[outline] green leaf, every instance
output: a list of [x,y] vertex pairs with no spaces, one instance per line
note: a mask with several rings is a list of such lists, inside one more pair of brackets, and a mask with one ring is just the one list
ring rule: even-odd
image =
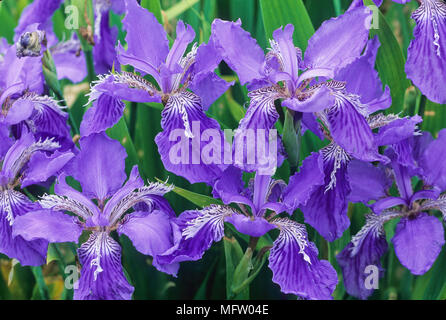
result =
[[142,0],[141,2],[141,6],[147,9],[154,14],[157,19],[159,23],[163,24],[163,18],[161,12],[161,8],[160,1],[158,0]]
[[260,2],[263,21],[267,38],[271,39],[274,30],[280,27],[290,23],[294,25],[294,32],[293,37],[295,45],[305,51],[308,41],[315,31],[307,11],[302,1],[303,0],[261,0]]
[[435,137],[439,131],[445,127],[446,121],[446,105],[441,105],[428,100],[423,96],[420,102],[425,104],[419,108],[422,108],[423,112],[422,117],[423,115],[423,121],[421,125],[422,129],[431,132]]
[[17,24],[13,17],[9,11],[5,2],[3,1],[4,2],[0,2],[0,18],[2,26],[0,29],[0,37],[5,37],[10,43],[13,41],[14,33],[14,28],[15,28]]
[[[234,273],[237,265],[239,264],[243,257],[243,251],[240,245],[237,240],[233,237],[229,238],[225,236],[223,239],[225,255],[226,267],[226,297],[229,298],[233,295],[232,291],[232,287],[234,278]],[[243,297],[249,298],[249,291],[240,293]]]
[[[212,204],[218,204],[222,205],[223,203],[218,199],[213,198],[205,195],[200,194],[184,189],[175,186],[173,190],[173,192],[188,200],[194,204],[202,208],[203,208]],[[167,183],[157,178],[156,178],[159,182],[163,182],[167,185],[171,185]]]
[[443,250],[440,253],[430,270],[432,270],[430,279],[424,293],[423,298],[425,300],[429,300],[436,299],[441,293],[446,285],[446,275],[445,271],[446,265],[446,250],[443,246]]
[[40,266],[32,266],[31,269],[36,281],[36,285],[39,293],[42,300],[48,300],[49,298],[48,288],[46,284],[45,283],[42,271],[42,267]]
[[295,121],[294,118],[294,111],[287,109],[285,111],[285,118],[283,130],[283,143],[287,153],[290,166],[290,171],[293,175],[297,170],[299,163],[299,159],[300,145],[302,137],[301,132],[301,120]]
[[43,54],[42,61],[42,69],[46,84],[55,92],[58,96],[63,97],[63,93],[58,79],[57,72],[52,56],[49,50],[45,50]]
[[230,0],[229,3],[231,20],[235,21],[240,18],[243,24],[243,28],[252,34],[254,33],[255,29],[255,12],[256,0]]
[[195,5],[195,4],[199,2],[199,0],[182,0],[167,10],[165,11],[165,15],[168,21],[172,19],[176,18],[184,12]]
[[244,107],[234,100],[229,91],[225,93],[224,97],[226,100],[226,105],[230,112],[232,116],[237,123],[244,117],[246,113],[246,109]]
[[215,260],[212,264],[207,273],[199,288],[196,293],[194,297],[194,300],[204,300],[207,298],[206,294],[210,279],[214,273],[215,273],[218,260]]
[[[370,35],[373,36],[378,35],[381,45],[378,51],[376,62],[377,69],[381,79],[384,84],[389,86],[391,92],[392,102],[392,106],[385,112],[392,113],[397,113],[403,110],[404,104],[404,99],[406,90],[410,85],[410,83],[406,76],[404,68],[405,66],[405,59],[401,48],[386,19],[384,16],[374,4],[372,0],[364,0],[364,4],[369,7],[375,12],[378,12],[378,29],[370,29]],[[376,23],[372,20],[372,26]]]
[[81,43],[84,53],[91,52],[92,48],[92,44],[87,41],[87,39],[82,36],[83,32],[93,38],[94,30],[94,14],[93,5],[91,0],[70,0],[69,4],[75,6],[77,9],[79,14],[78,17],[79,28],[75,30]]
[[249,288],[246,283],[252,268],[252,257],[253,253],[252,248],[248,247],[245,252],[245,253],[239,261],[234,271],[233,276],[231,283],[229,299],[249,299]]
[[263,254],[260,258],[256,257],[253,262],[251,248],[248,247],[242,259],[234,272],[234,278],[231,289],[232,294],[235,299],[246,299],[245,297],[240,295],[249,290],[249,285],[256,277],[258,275],[264,264],[268,255],[268,253]]

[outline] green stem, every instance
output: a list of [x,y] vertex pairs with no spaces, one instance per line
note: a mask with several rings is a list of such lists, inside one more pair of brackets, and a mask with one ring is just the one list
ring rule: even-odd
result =
[[288,160],[290,167],[290,175],[294,175],[297,171],[299,163],[301,140],[301,115],[296,113],[292,110],[287,109],[285,113],[285,118],[283,132],[283,142],[288,156]]
[[30,200],[35,201],[38,199],[28,191],[27,188],[23,188],[22,190],[25,195],[27,195],[27,196]]
[[425,95],[421,95],[419,106],[417,111],[418,111],[417,113],[421,116],[423,117],[424,115],[425,110],[427,101],[427,99]]
[[72,292],[65,287],[65,281],[67,277],[65,272],[66,268],[66,264],[64,260],[64,258],[59,248],[57,243],[52,243],[49,245],[52,245],[56,254],[57,258],[57,262],[58,266],[63,278],[64,282],[64,289],[62,295],[62,299],[64,300],[68,300],[72,298]]
[[336,16],[337,16],[341,15],[342,11],[341,5],[341,1],[339,0],[333,0],[333,3],[335,11]]
[[331,243],[327,241],[326,240],[327,247],[327,251],[328,261],[329,261],[332,266],[333,264],[333,259],[332,252]]
[[135,131],[136,127],[137,111],[137,103],[133,102],[131,102],[130,106],[130,110],[129,129],[129,133],[132,140],[133,141],[135,141]]
[[85,53],[86,61],[87,63],[88,79],[90,83],[94,81],[96,78],[96,76],[94,68],[94,64],[93,59],[92,50],[86,50]]
[[256,248],[257,244],[259,240],[259,237],[250,237],[250,238],[249,242],[248,247],[251,248],[252,252],[254,252]]
[[36,281],[40,295],[42,300],[49,300],[49,294],[48,289],[43,277],[42,268],[41,266],[32,266],[31,269]]

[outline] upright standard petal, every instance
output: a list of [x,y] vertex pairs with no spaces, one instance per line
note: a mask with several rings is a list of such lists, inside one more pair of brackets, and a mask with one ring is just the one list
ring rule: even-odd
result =
[[45,23],[49,19],[50,19],[54,12],[61,6],[62,0],[50,0],[52,1],[44,0],[35,0],[25,8],[21,14],[20,19],[18,25],[15,30],[16,37],[22,33],[26,28],[28,26],[35,23]]
[[180,61],[183,56],[186,49],[190,42],[192,42],[195,37],[195,32],[190,25],[185,25],[183,21],[179,20],[177,24],[176,33],[176,38],[170,50],[166,59],[166,64],[167,68],[171,71],[175,70],[175,65],[179,64]]
[[303,298],[308,299],[328,300],[332,298],[332,294],[337,284],[338,280],[336,272],[327,260],[318,260],[318,251],[315,245],[308,240],[307,234],[304,226],[288,219],[281,219],[271,221],[280,229],[280,234],[273,244],[269,257],[269,266],[273,273],[273,282],[279,284],[282,292],[295,294]]
[[104,134],[93,134],[89,136],[81,138],[80,143],[80,152],[72,161],[70,166],[66,168],[67,174],[71,175],[81,184],[83,193],[92,199],[96,199],[103,201],[111,195],[122,186],[126,178],[125,169],[125,159],[127,156],[124,147],[117,141],[111,139]]
[[98,13],[102,16],[100,19],[100,25],[99,36],[95,36],[95,44],[93,48],[93,55],[95,72],[99,74],[103,74],[107,73],[112,70],[114,63],[117,67],[117,58],[116,54],[115,45],[117,38],[118,34],[118,30],[116,26],[110,28],[109,23],[109,11],[107,11],[102,13]]
[[359,8],[347,12],[336,18],[325,21],[310,39],[305,54],[305,65],[311,68],[327,68],[335,70],[343,67],[350,63],[360,55],[368,39],[372,12]]
[[430,269],[438,256],[445,242],[444,237],[444,231],[442,223],[436,217],[427,215],[426,213],[421,213],[414,218],[402,218],[398,224],[395,231],[395,236],[391,239],[395,248],[395,252],[402,265],[409,269],[414,275],[422,275]]
[[290,91],[294,91],[295,85],[297,85],[297,81],[299,73],[299,65],[301,57],[296,48],[293,42],[293,37],[294,27],[292,24],[288,24],[283,28],[276,29],[273,33],[273,37],[277,44],[280,54],[283,72],[287,73],[290,77],[291,82],[289,87]]
[[419,8],[412,14],[412,18],[416,21],[416,26],[414,29],[414,38],[409,45],[407,60],[405,69],[408,77],[421,91],[428,98],[434,102],[442,104],[446,103],[446,91],[443,86],[444,76],[446,69],[446,3],[442,0],[422,0]]
[[257,43],[255,39],[252,38],[248,32],[242,29],[240,19],[236,22],[226,21],[215,19],[212,25],[212,37],[225,62],[236,72],[242,85],[253,80],[263,78],[264,52]]
[[13,236],[13,226],[15,219],[31,211],[40,209],[39,205],[32,202],[22,194],[13,190],[0,191],[0,252],[6,255],[10,258],[16,258],[23,266],[27,265],[36,266],[46,264],[46,256],[48,245],[48,241],[41,239],[27,241],[20,235]]
[[132,296],[134,289],[128,282],[125,276],[121,263],[121,248],[118,243],[114,240],[105,232],[93,232],[87,241],[78,250],[79,260],[82,266],[80,278],[75,284],[74,296],[73,299],[78,300],[130,300]]
[[126,15],[122,22],[127,34],[125,39],[128,45],[127,53],[145,61],[151,65],[156,69],[165,61],[169,51],[169,42],[163,27],[152,13],[138,4],[136,0],[125,0],[126,8]]
[[378,50],[380,43],[378,38],[376,35],[374,38],[368,41],[366,50],[363,55],[354,60],[354,61],[336,72],[334,78],[339,81],[346,81],[346,91],[353,94],[359,95],[361,103],[366,104],[369,112],[370,113],[390,107],[392,101],[389,88],[386,86],[385,91],[382,90],[383,85],[375,68],[375,63]]

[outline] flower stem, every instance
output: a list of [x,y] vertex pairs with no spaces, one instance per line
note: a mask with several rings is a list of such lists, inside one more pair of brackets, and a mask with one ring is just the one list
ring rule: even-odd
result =
[[250,237],[249,243],[248,246],[252,251],[253,252],[255,251],[257,244],[259,240],[259,237]]
[[94,64],[93,59],[92,50],[86,50],[84,51],[87,64],[88,77],[88,81],[91,83],[92,82],[96,79],[96,76],[94,68]]
[[298,112],[297,113],[292,110],[287,109],[285,113],[285,117],[283,133],[283,141],[286,151],[288,155],[288,159],[290,167],[290,175],[294,175],[297,171],[299,163],[300,150],[301,142],[301,125],[302,113]]
[[40,296],[42,300],[49,300],[49,295],[48,288],[44,280],[44,279],[41,266],[32,266],[31,269],[32,272],[36,281]]

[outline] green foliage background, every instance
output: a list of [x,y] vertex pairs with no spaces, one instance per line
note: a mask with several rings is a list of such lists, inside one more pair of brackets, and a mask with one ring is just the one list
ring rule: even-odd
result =
[[[210,27],[214,18],[232,20],[241,19],[243,27],[255,37],[262,48],[266,49],[273,30],[288,23],[295,24],[294,38],[296,46],[305,49],[307,41],[324,20],[340,15],[349,7],[350,0],[142,0],[142,5],[152,11],[168,32],[174,39],[176,20],[180,19],[191,25],[196,31],[198,42],[206,42],[210,35]],[[123,236],[118,239],[123,248],[123,264],[130,282],[135,288],[134,299],[225,299],[234,265],[233,259],[240,259],[240,253],[247,245],[247,238],[227,227],[226,238],[212,247],[201,261],[182,263],[178,277],[174,278],[159,272],[151,264],[150,259],[136,251],[129,240]],[[382,81],[391,88],[393,103],[390,112],[408,115],[420,114],[424,120],[421,128],[435,134],[446,125],[446,107],[429,102],[405,77],[404,66],[407,48],[411,39],[414,23],[410,16],[417,6],[415,1],[403,6],[387,0],[380,9],[379,28],[370,32],[379,36],[381,44],[376,66]],[[127,170],[137,163],[144,177],[150,180],[167,179],[178,188],[166,196],[177,213],[217,202],[210,196],[211,189],[203,184],[190,185],[186,180],[165,171],[153,139],[160,130],[160,118],[161,105],[128,103],[124,118],[107,133],[122,143],[128,151]],[[58,246],[50,245],[47,265],[40,267],[24,267],[4,256],[0,256],[0,299],[70,299],[73,291],[65,289],[63,271],[66,265],[76,265],[75,245],[62,244]],[[421,276],[414,276],[398,262],[389,240],[389,250],[383,258],[383,266],[387,272],[371,299],[446,299],[446,252],[444,248],[431,270]],[[350,205],[348,214],[351,219],[351,226],[340,239],[328,244],[312,227],[308,227],[310,239],[315,242],[320,251],[320,258],[327,259],[337,268],[340,281],[334,295],[335,299],[353,299],[345,293],[339,268],[334,257],[349,241],[364,223],[364,215],[367,209],[361,205]],[[234,86],[211,106],[207,115],[218,120],[222,127],[234,129],[245,113],[247,102],[246,89],[238,83]],[[61,81],[61,90],[69,109],[73,134],[77,133],[87,100],[85,95],[89,90],[89,82],[97,76],[91,72],[82,84],[73,85],[67,81]],[[295,296],[282,294],[278,286],[271,281],[272,275],[266,263],[247,291],[243,291],[239,297],[254,299],[295,299]],[[31,0],[3,0],[0,4],[0,36],[6,38],[11,43],[20,13]],[[310,133],[303,136],[301,159],[326,144]],[[60,39],[69,37],[70,31],[64,28],[64,12],[62,6],[53,17],[54,29]],[[119,38],[123,43],[125,34],[122,30],[121,17],[111,13],[111,23],[119,28]],[[219,70],[226,80],[238,80],[235,76],[223,63]],[[287,180],[289,170],[286,162],[277,173],[277,177]],[[396,221],[386,225],[387,237],[391,239]],[[45,191],[38,188],[30,188],[30,196],[35,197]],[[272,243],[267,235],[257,247]],[[297,220],[302,221],[302,214],[298,211],[295,215]],[[277,126],[281,133],[284,118]],[[372,0],[364,0],[367,5]]]

